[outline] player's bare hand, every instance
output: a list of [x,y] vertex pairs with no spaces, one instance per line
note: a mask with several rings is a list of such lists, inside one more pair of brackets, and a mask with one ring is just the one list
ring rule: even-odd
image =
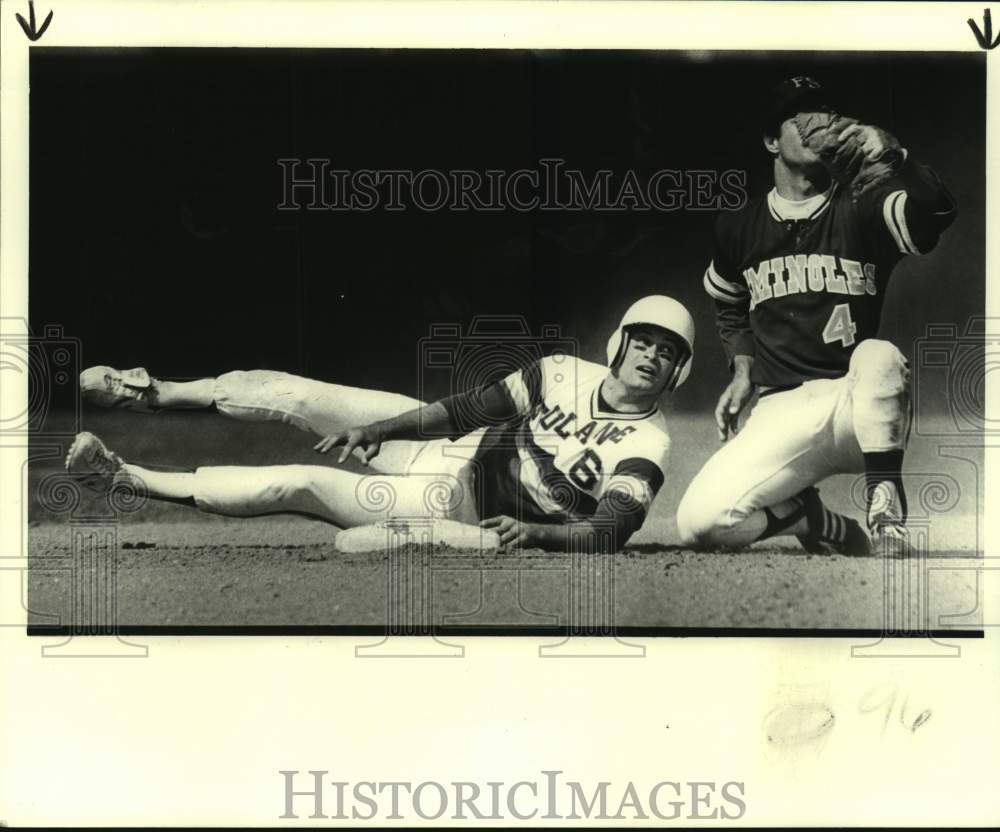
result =
[[369,425],[349,429],[331,434],[325,437],[314,446],[314,450],[324,454],[335,447],[343,446],[337,463],[343,463],[357,449],[361,449],[360,460],[366,466],[379,453],[382,442],[381,433],[375,425]]
[[530,524],[524,523],[504,515],[499,515],[481,521],[480,525],[485,528],[491,529],[497,532],[500,538],[501,548],[505,549],[514,548],[523,548],[528,546],[530,538]]
[[744,407],[753,395],[754,387],[746,375],[737,373],[719,398],[715,413],[719,439],[723,442],[737,433],[739,416]]

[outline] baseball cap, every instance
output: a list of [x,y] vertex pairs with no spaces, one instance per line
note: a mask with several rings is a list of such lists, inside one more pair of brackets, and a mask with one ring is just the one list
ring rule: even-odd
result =
[[763,126],[765,130],[776,128],[788,117],[805,110],[821,110],[834,109],[830,94],[817,80],[809,76],[799,75],[786,79],[770,90],[764,109]]

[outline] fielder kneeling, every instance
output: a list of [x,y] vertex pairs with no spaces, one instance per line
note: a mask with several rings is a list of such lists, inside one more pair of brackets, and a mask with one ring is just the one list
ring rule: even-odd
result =
[[690,371],[694,339],[694,323],[684,306],[666,296],[651,296],[634,303],[607,344],[608,367],[563,355],[547,356],[493,384],[429,404],[397,394],[347,387],[270,371],[230,372],[216,378],[185,382],[157,381],[143,369],[123,371],[97,366],[81,373],[81,390],[86,400],[99,405],[145,411],[211,407],[236,419],[285,422],[321,437],[314,450],[324,454],[338,447],[340,464],[351,454],[378,473],[366,476],[324,465],[286,465],[259,467],[201,467],[191,472],[166,472],[126,463],[90,433],[80,433],[67,456],[67,470],[82,475],[98,489],[108,489],[120,476],[140,479],[150,497],[196,506],[207,511],[239,517],[291,511],[317,516],[344,528],[374,523],[390,512],[396,516],[436,516],[495,529],[504,547],[536,547],[559,550],[615,551],[640,527],[663,480],[670,441],[658,398],[681,384]]

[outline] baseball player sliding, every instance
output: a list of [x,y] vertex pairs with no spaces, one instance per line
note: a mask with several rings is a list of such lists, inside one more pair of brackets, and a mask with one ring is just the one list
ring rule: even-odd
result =
[[[713,256],[704,277],[704,288],[715,301],[718,328],[734,377],[718,401],[716,420],[724,447],[712,456],[690,485],[678,508],[678,527],[687,544],[740,546],[778,534],[795,534],[808,551],[869,552],[869,540],[857,522],[826,509],[813,485],[833,473],[865,473],[868,498],[867,525],[873,541],[885,554],[902,554],[906,547],[906,499],[900,474],[910,421],[909,374],[906,358],[891,342],[875,339],[890,273],[903,256],[928,253],[957,215],[954,201],[933,170],[921,165],[885,131],[836,114],[823,88],[810,77],[794,77],[774,88],[766,114],[764,145],[773,158],[775,187],[734,213],[720,215],[715,223]],[[760,399],[738,434],[737,419],[756,390]]]
[[351,454],[378,473],[368,477],[329,465],[286,465],[259,467],[203,467],[187,472],[157,470],[125,462],[91,433],[78,434],[65,465],[98,490],[107,490],[121,477],[140,479],[150,496],[236,517],[293,511],[317,516],[345,528],[377,522],[372,504],[387,499],[395,516],[434,515],[496,530],[503,546],[612,551],[620,548],[641,525],[664,478],[669,442],[665,419],[657,404],[660,395],[681,385],[690,371],[694,341],[694,321],[681,304],[666,296],[650,296],[632,305],[607,343],[608,367],[563,355],[547,356],[491,385],[428,404],[401,395],[342,386],[270,371],[235,372],[187,383],[152,379],[144,368],[121,372],[109,367],[93,367],[80,374],[84,399],[103,406],[149,411],[207,407],[237,419],[286,422],[320,437],[314,449],[323,455],[338,447],[340,464]]

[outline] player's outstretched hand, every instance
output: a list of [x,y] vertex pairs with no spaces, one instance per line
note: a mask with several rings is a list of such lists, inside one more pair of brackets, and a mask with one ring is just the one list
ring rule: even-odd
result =
[[744,407],[753,395],[754,387],[747,376],[738,372],[719,398],[715,413],[719,439],[723,442],[737,433],[739,415]]
[[505,549],[526,547],[529,542],[530,529],[529,524],[523,523],[505,515],[499,515],[481,521],[480,526],[496,531],[500,538],[501,547]]
[[382,442],[380,431],[373,425],[368,425],[349,429],[331,434],[325,437],[314,446],[314,450],[324,454],[334,447],[343,446],[337,463],[343,463],[356,448],[360,448],[362,452],[360,460],[365,466],[379,453]]

